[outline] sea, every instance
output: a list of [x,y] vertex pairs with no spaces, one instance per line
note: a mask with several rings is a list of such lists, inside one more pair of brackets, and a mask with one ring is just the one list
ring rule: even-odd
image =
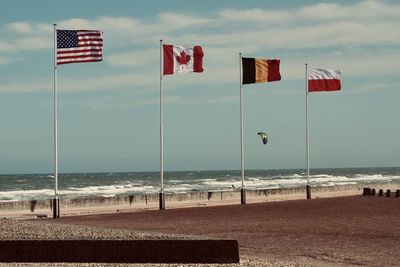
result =
[[[160,172],[106,172],[104,173],[63,173],[58,175],[59,185],[59,198],[109,197],[121,195],[158,193],[160,189]],[[241,176],[239,170],[220,170],[216,171],[170,171],[164,173],[164,192],[172,192],[215,191],[233,191],[241,189]],[[389,168],[334,168],[314,169],[310,171],[309,181],[311,186],[324,186],[377,183],[400,183],[400,167],[393,167]],[[24,200],[31,200],[50,199],[54,197],[54,189],[55,183],[53,174],[14,174],[12,175],[0,175],[0,202],[4,202]],[[292,188],[305,186],[307,182],[306,169],[274,169],[272,170],[246,170],[244,185],[248,189]]]

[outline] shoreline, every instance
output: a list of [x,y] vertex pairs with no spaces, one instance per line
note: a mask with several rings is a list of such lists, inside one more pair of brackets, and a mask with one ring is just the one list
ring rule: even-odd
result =
[[[60,199],[60,206],[61,216],[75,216],[91,214],[131,212],[150,210],[157,210],[159,206],[158,192],[153,194],[146,194],[124,195],[112,197],[98,197],[86,198]],[[211,191],[207,192],[195,191],[197,192],[179,193],[166,193],[166,209],[196,207],[219,206],[240,204],[240,191]],[[52,217],[52,208],[51,199],[44,200],[32,200],[8,202],[0,202],[0,217],[7,218],[19,218]],[[339,197],[361,195],[364,187],[367,187],[386,190],[395,190],[400,189],[400,183],[367,183],[361,184],[340,185],[319,187],[311,187],[312,198],[324,198]],[[246,195],[247,203],[257,203],[281,201],[306,199],[306,192],[305,187],[298,187],[294,188],[252,189],[246,189]]]

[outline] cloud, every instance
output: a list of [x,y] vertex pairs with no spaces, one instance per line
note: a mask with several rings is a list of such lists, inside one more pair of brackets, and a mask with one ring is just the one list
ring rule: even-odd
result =
[[26,34],[30,34],[39,35],[43,34],[50,33],[53,31],[53,26],[51,25],[52,24],[27,22],[21,21],[11,23],[5,25],[7,26],[5,27],[7,31],[16,34],[22,34],[20,35]]
[[24,22],[15,22],[7,25],[8,29],[11,31],[13,31],[19,33],[30,33],[34,30],[33,29],[30,23]]
[[164,36],[166,32],[177,32],[187,28],[200,27],[212,22],[213,18],[207,19],[194,16],[177,14],[175,13],[161,13],[154,19],[138,19],[127,17],[112,17],[104,16],[94,20],[79,19],[79,18],[66,20],[59,22],[59,27],[70,28],[83,28],[98,29],[104,31],[105,41],[106,43],[109,36],[111,41],[107,42],[110,46],[115,47],[123,46],[124,42],[126,46],[135,43],[145,43],[157,41]]
[[[304,80],[304,65],[307,61],[311,67],[342,68],[344,80],[350,77],[374,77],[388,75],[397,75],[400,71],[400,49],[372,53],[368,50],[355,49],[357,53],[352,50],[346,51],[335,51],[318,53],[289,55],[281,59],[281,73],[284,80]],[[159,88],[159,64],[158,53],[154,53],[155,55],[151,61],[146,61],[146,56],[138,61],[143,60],[143,65],[134,66],[129,73],[125,69],[123,73],[113,72],[90,76],[74,75],[59,75],[59,85],[63,92],[77,92],[123,90],[131,90],[140,91]],[[173,90],[190,86],[213,86],[238,84],[239,78],[239,60],[236,48],[226,50],[219,48],[209,48],[205,51],[204,72],[200,74],[176,75],[165,76],[163,80],[165,90]],[[53,86],[52,81],[46,82],[32,80],[23,82],[9,82],[0,84],[0,93],[13,93],[30,92],[52,90]],[[133,55],[123,54],[116,58],[113,64],[121,66],[135,60],[136,53],[132,51]],[[0,60],[11,61],[13,58],[0,58]]]
[[6,24],[0,32],[0,38],[4,41],[0,41],[0,53],[6,54],[15,54],[22,51],[35,51],[47,49],[52,48],[54,44],[52,32],[52,25],[41,23],[35,23],[18,21],[12,23]]
[[379,83],[369,83],[361,85],[357,88],[355,90],[348,92],[354,94],[367,92],[374,91],[379,91],[390,88],[395,88],[395,86],[396,85],[387,83],[381,82],[377,82]]
[[337,23],[325,25],[319,24],[304,26],[298,26],[279,28],[266,28],[250,27],[245,30],[238,30],[233,32],[202,34],[185,34],[176,38],[178,41],[182,40],[193,40],[198,41],[205,40],[207,44],[221,47],[228,44],[230,46],[246,46],[250,44],[259,50],[319,48],[341,46],[365,46],[380,45],[385,44],[396,45],[400,44],[400,38],[393,33],[400,25],[388,22],[377,23],[367,22],[337,22]]
[[195,98],[189,98],[184,101],[185,104],[193,105],[197,105],[197,104],[201,105],[206,104],[214,104],[231,103],[238,102],[239,100],[239,96],[237,95],[233,95],[235,96],[226,96],[210,98],[201,98],[203,99]]
[[21,60],[23,58],[19,57],[12,57],[4,56],[0,56],[0,65],[5,64],[11,63],[17,61]]
[[209,23],[214,21],[214,19],[210,18],[211,19],[202,18],[194,16],[184,15],[173,13],[161,13],[159,16],[159,23],[165,27],[165,28],[174,29],[179,28],[177,29],[187,28],[195,26],[202,26]]
[[[140,107],[147,106],[158,106],[160,102],[159,97],[137,100],[132,96],[128,97],[124,95],[125,96],[98,98],[95,100],[83,101],[83,105],[91,109],[95,110],[116,109],[120,110]],[[163,100],[164,104],[169,106],[174,105],[200,105],[209,104],[211,105],[227,103],[237,103],[239,100],[239,96],[235,95],[230,96],[225,96],[210,98],[205,97],[201,98],[196,98],[184,96],[164,96]]]
[[26,38],[20,39],[15,41],[14,44],[19,50],[32,50],[32,51],[40,49],[50,49],[54,47],[54,44],[52,39],[51,38],[39,37],[29,37],[31,38]]
[[4,82],[0,84],[0,93],[28,93],[48,91],[52,90],[53,86],[53,83],[49,82],[34,81],[28,82],[30,81],[26,81],[24,82],[16,82],[6,83]]
[[125,34],[129,32],[134,31],[140,27],[140,23],[136,20],[131,18],[125,17],[112,17],[102,16],[97,19],[93,20],[84,19],[76,18],[60,21],[58,23],[58,28],[67,29],[96,29],[108,32],[112,32],[114,31],[120,33],[125,33]]
[[243,23],[244,21],[261,23],[266,24],[274,23],[275,24],[287,23],[296,24],[309,24],[318,21],[321,23],[330,22],[337,20],[368,20],[382,20],[393,19],[398,20],[400,13],[400,5],[391,5],[376,1],[364,1],[351,5],[341,5],[333,3],[321,3],[290,10],[280,10],[262,9],[258,8],[245,10],[225,9],[218,13],[221,18],[233,22],[239,22]]
[[[96,101],[92,100],[83,102],[82,105],[94,110],[108,110],[110,109],[117,110],[134,108],[146,106],[152,106],[159,105],[161,99],[157,98],[153,98],[141,100],[134,100],[125,98],[107,97],[109,98],[97,99]],[[162,99],[164,103],[170,105],[181,101],[182,97],[178,96],[166,96]]]
[[223,10],[218,13],[221,19],[233,22],[238,22],[242,23],[248,21],[246,22],[265,23],[275,23],[288,21],[292,20],[292,15],[290,12],[284,11],[267,10],[258,8],[253,9],[242,10],[226,9]]
[[[68,77],[65,75],[58,75],[58,88],[64,92],[80,92],[114,90],[130,89],[141,90],[145,90],[149,88],[158,88],[159,76],[159,72],[153,73],[147,72],[145,73],[135,73],[115,74],[95,75],[88,77],[77,76],[75,77]],[[52,77],[47,80],[49,81],[36,81],[34,80],[30,81],[16,82],[0,83],[0,93],[21,93],[50,91],[53,90],[53,86]]]
[[12,43],[8,41],[0,41],[0,52],[12,52],[17,50],[16,46]]
[[[143,19],[124,17],[115,17],[103,16],[92,20],[79,18],[74,18],[57,22],[59,28],[79,28],[98,29],[104,31],[105,43],[109,48],[154,43],[160,39],[171,40],[187,43],[187,40],[205,42],[210,45],[241,45],[252,44],[260,48],[273,49],[295,49],[328,47],[344,45],[367,45],[389,44],[396,45],[400,44],[400,39],[395,33],[400,25],[400,5],[391,5],[374,1],[365,1],[350,5],[342,5],[330,3],[322,3],[289,10],[267,9],[256,8],[245,10],[225,9],[207,16],[185,15],[169,12],[161,13],[152,18]],[[52,37],[51,33],[52,29],[50,24],[18,21],[6,25],[8,30],[19,34],[16,41],[10,41],[11,44],[18,43],[18,38],[25,39],[24,35],[37,34],[51,41]],[[3,44],[1,51],[10,51],[25,50],[21,46],[11,49]],[[49,45],[36,45],[33,49],[48,49]]]
[[62,87],[65,92],[82,92],[93,91],[116,90],[127,89],[144,90],[150,88],[158,88],[159,80],[159,72],[137,72],[135,73],[113,74],[108,74],[92,76],[88,78],[76,77],[71,78],[63,77],[59,79],[59,83]]
[[[205,52],[204,65],[205,72],[201,75],[171,76],[164,80],[168,91],[195,83],[199,85],[229,84],[238,83],[239,60],[238,53],[242,51],[244,56],[255,57],[280,58],[283,77],[290,80],[303,79],[305,61],[311,65],[329,68],[342,68],[345,76],[380,76],[400,73],[400,49],[400,39],[397,34],[400,23],[400,5],[383,3],[376,1],[365,1],[349,5],[329,3],[323,3],[288,9],[255,8],[244,10],[226,9],[203,16],[195,14],[184,15],[171,12],[165,12],[147,18],[115,17],[103,16],[93,19],[74,18],[56,22],[59,28],[81,28],[104,30],[104,60],[102,67],[105,74],[94,77],[85,77],[81,75],[71,78],[66,75],[59,79],[66,91],[73,92],[82,91],[157,88],[159,80],[159,54],[158,41],[161,37],[169,43],[187,45],[200,44]],[[41,22],[16,21],[5,25],[0,31],[0,64],[5,64],[18,60],[29,60],[29,54],[19,53],[25,51],[49,52],[53,47],[52,25]],[[45,85],[39,78],[25,83],[8,81],[0,86],[0,92],[26,92],[46,90],[42,88],[52,88],[51,83]]]
[[34,51],[53,48],[54,46],[52,38],[48,37],[26,37],[22,38],[17,38],[11,41],[0,42],[0,53],[15,53],[23,51]]
[[121,53],[115,53],[110,55],[105,58],[105,61],[112,66],[123,66],[136,67],[140,66],[144,67],[148,65],[158,61],[159,59],[159,51],[155,49],[146,49],[138,51],[133,51]]

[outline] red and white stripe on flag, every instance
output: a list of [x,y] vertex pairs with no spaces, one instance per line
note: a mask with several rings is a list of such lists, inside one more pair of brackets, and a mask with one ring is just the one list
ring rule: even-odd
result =
[[325,91],[336,91],[341,89],[341,79],[342,71],[340,70],[332,70],[317,68],[308,68],[308,92]]
[[202,50],[201,46],[186,47],[177,45],[163,45],[164,66],[163,71],[163,75],[170,75],[176,73],[183,74],[191,72],[203,72],[203,58],[204,54]]
[[103,34],[101,31],[93,30],[57,30],[57,65],[73,63],[94,62],[102,61]]

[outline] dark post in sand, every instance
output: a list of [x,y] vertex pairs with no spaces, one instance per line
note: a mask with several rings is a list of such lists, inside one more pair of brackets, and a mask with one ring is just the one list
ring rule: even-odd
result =
[[159,210],[165,210],[165,196],[164,192],[160,192],[159,195]]
[[56,218],[60,218],[59,200],[59,199],[54,198],[52,201],[53,215],[54,220]]
[[307,199],[311,199],[311,190],[310,185],[307,185],[306,188],[306,193]]
[[246,204],[246,192],[244,188],[242,188],[241,191],[241,204]]

